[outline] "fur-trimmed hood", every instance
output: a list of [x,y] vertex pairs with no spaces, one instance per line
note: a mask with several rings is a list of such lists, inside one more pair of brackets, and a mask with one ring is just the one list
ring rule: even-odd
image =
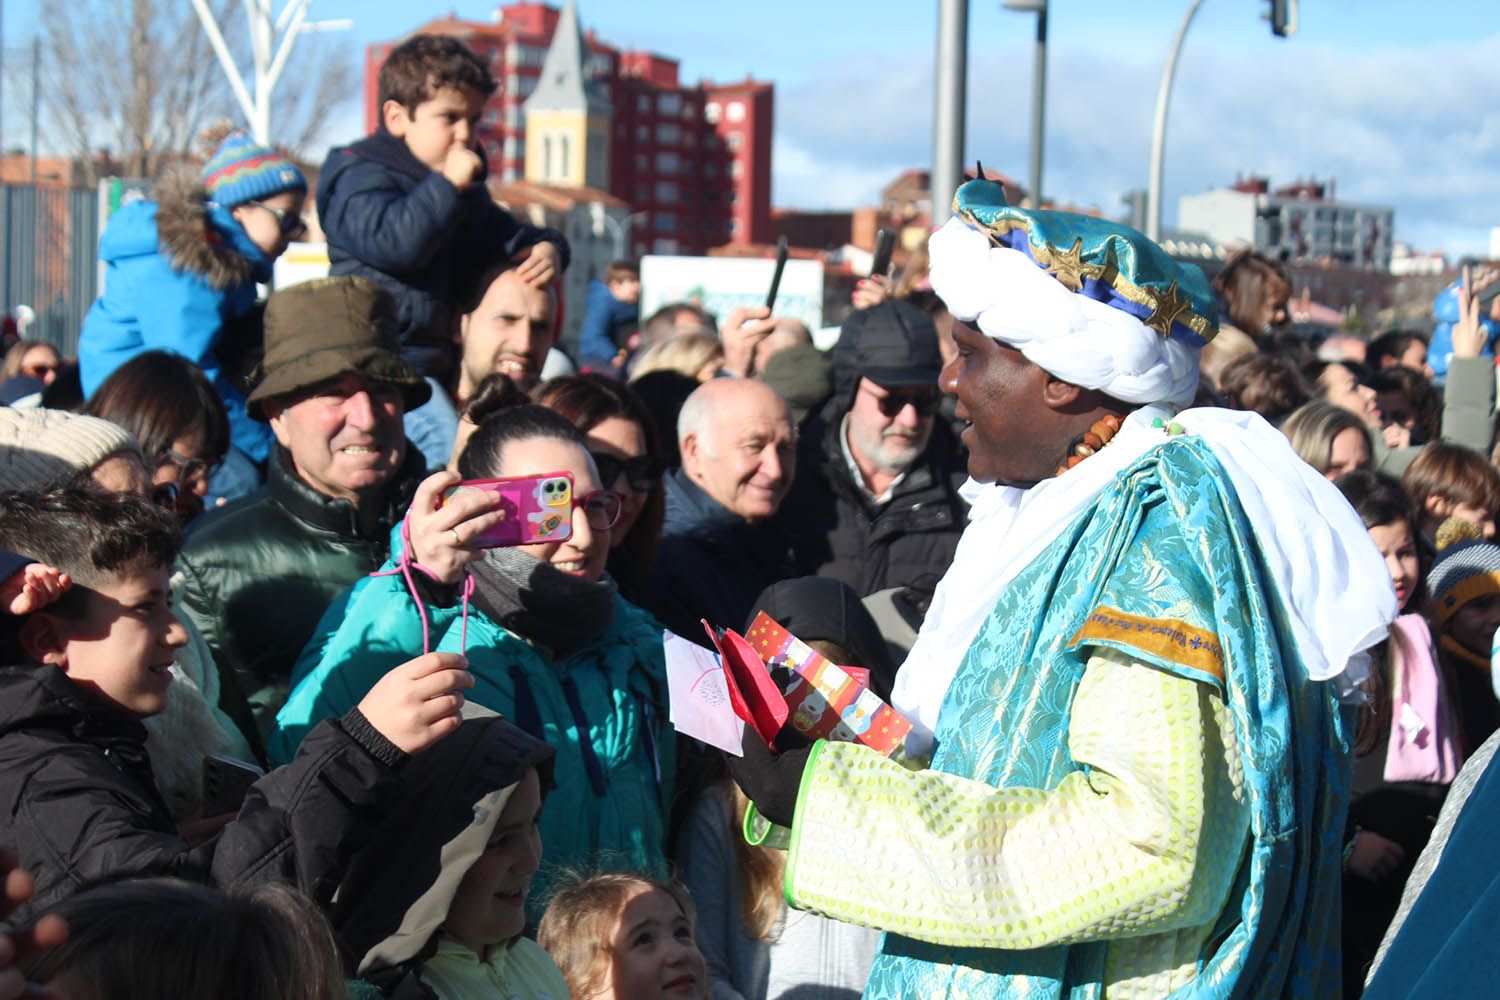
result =
[[271,277],[272,261],[254,244],[229,210],[208,202],[206,192],[195,170],[183,168],[168,171],[155,187],[152,200],[128,203],[110,221],[100,243],[100,257],[107,262],[117,262],[127,258],[161,253],[169,259],[174,270],[200,275],[211,288],[224,289],[250,281],[267,282]]

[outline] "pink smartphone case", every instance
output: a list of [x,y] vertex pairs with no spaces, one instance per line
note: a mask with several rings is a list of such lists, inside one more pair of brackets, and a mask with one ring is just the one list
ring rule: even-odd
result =
[[549,541],[564,541],[571,537],[573,480],[569,472],[554,472],[539,475],[464,481],[444,491],[445,500],[462,489],[477,489],[499,495],[504,519],[466,543],[474,549],[525,545]]

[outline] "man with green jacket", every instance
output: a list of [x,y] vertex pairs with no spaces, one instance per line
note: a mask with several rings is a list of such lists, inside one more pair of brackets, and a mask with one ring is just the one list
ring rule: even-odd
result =
[[286,696],[291,668],[326,607],[350,584],[379,567],[387,555],[390,527],[400,519],[426,466],[422,455],[407,444],[402,422],[404,412],[427,401],[431,388],[397,356],[395,303],[389,294],[365,278],[341,277],[306,282],[271,295],[265,313],[265,352],[261,379],[247,399],[250,416],[269,423],[276,439],[263,488],[206,516],[189,538],[177,564],[183,576],[182,605],[211,647],[223,680],[222,704],[260,752],[262,735]]

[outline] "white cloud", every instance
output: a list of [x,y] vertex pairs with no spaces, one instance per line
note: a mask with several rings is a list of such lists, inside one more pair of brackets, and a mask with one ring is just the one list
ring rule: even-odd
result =
[[[1245,52],[1219,45],[1188,45],[1179,68],[1168,127],[1165,216],[1175,218],[1177,197],[1230,183],[1237,173],[1265,173],[1277,184],[1313,176],[1335,180],[1340,199],[1396,206],[1397,235],[1422,247],[1463,251],[1483,248],[1490,227],[1500,220],[1500,39],[1500,35],[1466,42],[1349,52],[1311,44]],[[896,70],[872,79],[867,59],[831,60],[815,82],[777,92],[776,204],[850,206],[853,192],[876,190],[904,168],[930,162],[933,58],[915,48]],[[1145,185],[1160,54],[1130,49],[1058,50],[1049,63],[1045,183],[1047,197],[1119,212],[1121,193]],[[971,44],[967,154],[1026,182],[1030,108],[1030,50],[1021,45],[985,50]]]

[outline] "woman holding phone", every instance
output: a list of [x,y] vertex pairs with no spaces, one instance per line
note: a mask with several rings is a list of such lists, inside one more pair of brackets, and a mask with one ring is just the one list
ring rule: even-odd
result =
[[[557,749],[556,787],[548,796],[540,828],[551,862],[564,867],[664,872],[665,807],[670,800],[676,753],[668,725],[661,625],[623,598],[604,570],[623,498],[601,484],[584,435],[565,419],[510,387],[508,405],[484,417],[459,458],[457,473],[439,472],[421,484],[383,571],[358,583],[330,609],[293,673],[294,689],[268,742],[272,757],[292,753],[306,730],[320,719],[345,712],[386,670],[428,647],[465,654],[476,683],[465,697],[500,714]],[[514,512],[492,486],[458,484],[499,478],[528,480],[507,489],[538,492],[542,485],[570,477],[571,496],[549,488],[546,500],[567,518],[566,530],[525,544],[485,549],[474,544]],[[529,909],[539,916],[546,894],[544,877]]]

